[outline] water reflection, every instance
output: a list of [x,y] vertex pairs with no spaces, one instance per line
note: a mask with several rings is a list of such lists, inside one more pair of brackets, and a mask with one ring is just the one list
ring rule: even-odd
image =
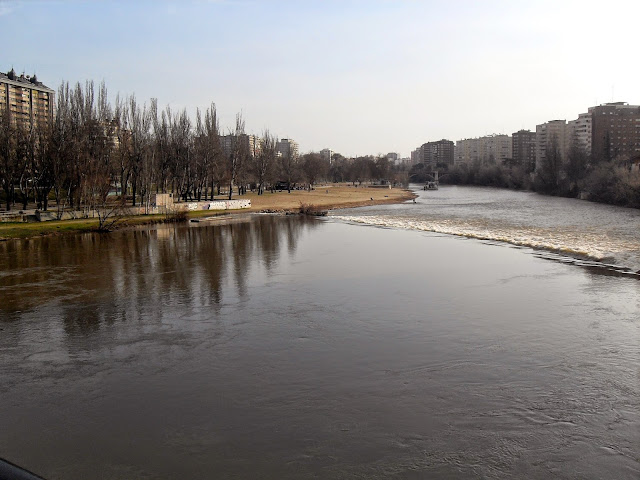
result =
[[90,334],[101,326],[121,321],[136,321],[143,317],[162,318],[164,308],[178,305],[189,308],[208,307],[218,311],[226,298],[243,300],[248,294],[248,282],[271,276],[282,253],[294,254],[301,233],[317,224],[317,218],[258,216],[250,219],[211,224],[172,225],[117,232],[109,235],[91,234],[50,237],[0,243],[0,312],[3,320],[17,320],[35,309],[46,308],[62,317],[65,331],[68,335]]
[[638,478],[638,384],[640,296],[636,279],[589,275],[585,270],[541,259],[514,248],[429,233],[359,227],[325,219],[259,217],[250,221],[211,225],[195,224],[2,245],[0,298],[5,299],[0,315],[21,320],[0,323],[0,451],[8,458],[52,479],[119,478],[210,478],[254,478],[259,471],[264,478]]

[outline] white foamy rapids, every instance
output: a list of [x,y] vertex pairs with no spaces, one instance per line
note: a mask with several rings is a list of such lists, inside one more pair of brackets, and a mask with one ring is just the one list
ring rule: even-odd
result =
[[435,220],[411,219],[386,216],[358,216],[336,215],[331,218],[351,223],[398,229],[414,230],[447,234],[488,241],[502,242],[514,245],[547,251],[565,258],[579,261],[574,263],[608,267],[621,272],[640,273],[640,252],[637,245],[618,239],[612,239],[606,233],[577,231],[573,229],[551,229],[524,227],[517,225],[506,225],[498,223],[490,225],[464,220]]

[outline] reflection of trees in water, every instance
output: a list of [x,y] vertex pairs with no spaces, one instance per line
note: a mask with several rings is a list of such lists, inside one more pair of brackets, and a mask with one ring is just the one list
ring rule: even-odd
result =
[[175,314],[176,308],[183,312],[196,308],[207,307],[216,315],[224,298],[243,298],[249,295],[248,280],[262,268],[268,277],[277,266],[283,248],[293,255],[303,231],[319,224],[317,219],[302,217],[257,216],[246,221],[191,227],[173,225],[104,234],[85,234],[0,243],[0,311],[19,317],[21,312],[45,304],[61,310],[65,332],[71,336],[91,334],[102,326],[123,321],[143,321],[147,323],[167,321],[165,316]]

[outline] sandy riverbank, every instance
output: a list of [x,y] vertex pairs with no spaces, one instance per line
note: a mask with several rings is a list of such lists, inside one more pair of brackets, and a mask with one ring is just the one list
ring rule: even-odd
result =
[[[268,211],[273,212],[297,211],[301,205],[313,206],[318,209],[323,210],[389,203],[399,203],[414,198],[413,194],[407,190],[399,188],[371,188],[364,185],[357,187],[344,184],[328,184],[318,186],[313,191],[296,190],[289,193],[285,191],[273,193],[265,192],[262,196],[252,192],[239,197],[234,194],[234,198],[250,199],[252,205],[249,209],[225,211],[217,214],[233,215],[237,213],[258,212]],[[16,223],[0,224],[0,241],[12,238],[27,238],[36,236],[67,233],[76,233],[94,230],[98,224],[97,219],[86,219],[29,223]],[[123,219],[121,226],[128,226],[154,223],[164,221],[164,215],[142,215]],[[191,211],[188,216],[192,217],[212,216],[212,211]]]

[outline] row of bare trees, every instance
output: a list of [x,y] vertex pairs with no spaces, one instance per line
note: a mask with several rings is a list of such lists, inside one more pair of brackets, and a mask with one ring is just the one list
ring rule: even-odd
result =
[[48,210],[50,198],[54,198],[58,217],[65,210],[102,212],[129,201],[132,206],[142,206],[148,211],[154,193],[174,192],[175,196],[185,200],[205,200],[225,193],[230,200],[235,187],[240,195],[254,187],[260,195],[278,185],[291,189],[296,183],[304,182],[309,189],[320,180],[363,182],[372,179],[389,177],[392,168],[386,158],[362,157],[347,159],[336,153],[332,162],[315,152],[302,155],[280,155],[277,150],[278,139],[267,130],[257,139],[245,134],[245,123],[240,113],[236,117],[235,126],[224,135],[220,131],[216,107],[213,103],[204,111],[197,110],[194,123],[185,110],[175,111],[168,106],[161,110],[154,98],[147,104],[140,104],[134,95],[123,97],[117,95],[114,106],[109,102],[104,82],[97,87],[90,81],[83,84],[64,83],[59,87],[53,118],[50,122],[37,122],[30,124],[14,119],[6,112],[0,112],[0,183],[7,210],[17,203],[27,209],[27,203],[34,201],[40,209]]
[[[114,201],[107,201],[110,194],[122,199],[128,198],[132,205],[149,206],[152,193],[170,191],[184,199],[208,199],[226,189],[230,199],[235,185],[244,193],[247,184],[255,183],[261,194],[268,184],[281,179],[282,171],[293,181],[297,175],[291,167],[299,164],[301,159],[276,157],[276,139],[267,129],[251,152],[248,143],[234,140],[228,156],[224,152],[215,104],[211,104],[204,112],[197,111],[194,125],[185,110],[175,112],[169,106],[160,112],[155,98],[148,105],[139,103],[135,96],[117,97],[113,106],[109,103],[104,82],[97,89],[91,81],[71,87],[67,82],[59,87],[53,121],[28,123],[14,119],[5,111],[0,112],[0,181],[7,211],[18,202],[26,208],[28,202],[35,201],[39,207],[47,211],[50,195],[54,197],[58,213],[67,208],[95,210]],[[245,125],[241,115],[237,115],[235,129],[228,132],[235,140],[245,138]]]

